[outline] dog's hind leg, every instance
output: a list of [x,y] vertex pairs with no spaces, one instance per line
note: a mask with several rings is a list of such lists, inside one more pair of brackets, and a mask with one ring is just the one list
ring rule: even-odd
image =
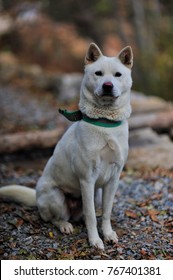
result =
[[56,187],[52,187],[47,191],[42,191],[37,193],[37,204],[39,211],[40,215],[44,221],[49,222],[47,221],[52,222],[55,226],[59,228],[59,230],[63,233],[69,234],[73,232],[73,228],[72,224],[68,222],[68,221],[70,217],[70,212],[67,204],[66,201],[64,193],[60,189]]

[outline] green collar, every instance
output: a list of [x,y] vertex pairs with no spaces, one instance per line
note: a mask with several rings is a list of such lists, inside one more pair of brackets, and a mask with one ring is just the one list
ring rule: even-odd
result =
[[69,120],[72,121],[77,121],[82,120],[93,125],[99,126],[102,127],[111,128],[120,126],[122,123],[122,121],[116,121],[110,120],[106,118],[101,118],[97,119],[91,118],[84,114],[79,110],[70,112],[66,110],[59,109],[59,112]]

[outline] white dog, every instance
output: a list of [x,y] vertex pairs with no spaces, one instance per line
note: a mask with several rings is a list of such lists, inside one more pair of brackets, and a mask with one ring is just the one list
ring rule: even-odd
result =
[[73,226],[68,220],[72,218],[77,219],[84,215],[86,225],[90,244],[100,249],[104,249],[103,242],[99,236],[97,228],[97,223],[95,209],[95,196],[99,189],[102,189],[102,206],[103,210],[102,219],[102,230],[105,241],[118,242],[116,233],[112,228],[110,220],[114,197],[119,181],[120,174],[126,161],[128,153],[128,124],[127,120],[131,114],[130,95],[130,90],[132,85],[131,70],[133,62],[133,56],[131,47],[126,47],[115,57],[108,57],[104,56],[96,44],[91,43],[87,52],[85,59],[85,73],[81,87],[79,107],[80,110],[74,113],[69,113],[66,111],[60,111],[68,118],[76,121],[67,131],[58,143],[52,156],[49,160],[36,186],[36,190],[21,186],[8,186],[0,188],[0,196],[9,198],[31,206],[37,205],[41,216],[44,221],[50,221],[59,228],[61,232],[69,234],[73,232]]

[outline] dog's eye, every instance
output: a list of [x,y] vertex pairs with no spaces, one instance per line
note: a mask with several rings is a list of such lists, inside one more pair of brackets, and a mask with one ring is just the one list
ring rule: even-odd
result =
[[119,72],[116,72],[115,75],[115,77],[119,77],[123,75]]
[[103,75],[102,71],[96,71],[95,74],[97,76],[103,76]]

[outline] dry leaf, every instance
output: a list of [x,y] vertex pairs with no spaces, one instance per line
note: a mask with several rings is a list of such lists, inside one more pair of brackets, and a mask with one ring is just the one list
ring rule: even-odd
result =
[[134,211],[130,210],[126,210],[125,213],[125,215],[131,218],[136,219],[138,218],[138,216]]
[[54,235],[52,231],[49,232],[49,237],[52,238],[54,237]]
[[147,255],[147,251],[144,249],[146,248],[142,248],[140,252],[142,255]]
[[159,221],[156,215],[159,214],[159,211],[158,211],[154,209],[150,209],[149,211],[148,209],[148,213],[150,217],[152,220],[152,221],[156,222],[160,222]]

